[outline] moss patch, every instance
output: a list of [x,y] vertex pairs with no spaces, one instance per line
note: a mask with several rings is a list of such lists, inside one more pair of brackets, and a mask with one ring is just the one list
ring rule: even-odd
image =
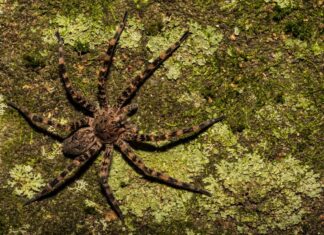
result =
[[225,219],[234,219],[239,231],[246,234],[255,230],[259,233],[265,234],[272,229],[284,229],[290,226],[300,223],[302,219],[308,212],[303,206],[304,197],[312,198],[319,197],[321,192],[321,186],[318,182],[319,175],[315,173],[306,166],[302,165],[301,162],[289,156],[281,160],[273,162],[266,160],[256,153],[252,153],[244,156],[234,161],[228,161],[224,160],[214,166],[217,170],[216,176],[210,176],[203,181],[208,184],[207,189],[213,192],[212,198],[199,198],[202,207],[206,209],[210,217],[216,219],[217,215]]

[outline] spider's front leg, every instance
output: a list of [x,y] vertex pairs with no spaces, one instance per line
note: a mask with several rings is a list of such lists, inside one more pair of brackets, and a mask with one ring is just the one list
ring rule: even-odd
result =
[[109,74],[110,70],[113,60],[114,55],[118,42],[126,24],[127,16],[127,11],[124,16],[123,21],[117,28],[114,37],[109,41],[109,45],[104,58],[104,64],[99,73],[99,77],[98,82],[99,80],[98,87],[98,99],[100,107],[107,107],[106,86],[106,81]]
[[164,61],[165,61],[180,47],[181,43],[185,41],[191,33],[187,30],[178,41],[170,47],[164,52],[161,53],[159,57],[155,59],[151,64],[150,62],[144,72],[137,76],[132,80],[130,84],[127,88],[117,100],[117,107],[123,107],[133,96],[140,87],[145,81],[148,78],[162,65]]
[[82,108],[88,112],[93,113],[96,111],[96,107],[88,102],[80,93],[75,91],[72,87],[72,85],[66,71],[64,55],[64,51],[63,46],[64,42],[62,37],[60,36],[59,32],[56,32],[56,36],[58,40],[59,44],[59,74],[62,80],[65,89],[68,95],[69,95],[73,102],[77,104]]
[[118,118],[117,116],[116,122],[123,122],[125,124],[127,122],[127,118],[132,115],[135,114],[135,113],[138,109],[138,105],[136,104],[131,104],[129,105],[128,105],[118,110],[117,112]]
[[[48,134],[56,138],[63,140],[65,138],[64,137],[56,133],[55,132],[59,131],[69,131],[71,127],[67,125],[63,125],[54,121],[53,119],[43,117],[39,115],[32,113],[27,110],[23,108],[18,107],[18,106],[11,102],[7,102],[8,105],[16,110],[32,125],[38,128]],[[53,127],[55,131],[54,133],[53,131],[49,130],[49,127]],[[43,125],[44,126],[46,127],[44,129]]]
[[[57,132],[59,131],[72,132],[80,128],[81,127],[89,125],[89,118],[84,118],[66,125],[61,124],[49,118],[46,118],[36,114],[32,113],[27,110],[23,108],[18,107],[18,106],[11,102],[7,102],[8,105],[16,110],[32,125],[36,127],[52,136],[61,140],[65,139],[65,137],[56,133]],[[49,127],[53,127],[55,132],[49,130]]]
[[110,187],[108,184],[108,177],[112,160],[112,158],[113,146],[111,145],[109,146],[107,146],[105,151],[103,160],[101,164],[100,171],[100,182],[108,201],[111,205],[113,209],[117,214],[120,219],[123,219],[124,217],[121,210],[120,209],[117,201],[114,196]]

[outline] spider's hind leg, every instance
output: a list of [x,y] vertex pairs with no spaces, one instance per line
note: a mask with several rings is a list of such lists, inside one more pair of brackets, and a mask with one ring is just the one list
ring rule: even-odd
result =
[[121,151],[127,158],[130,161],[134,164],[134,166],[140,170],[142,174],[151,178],[159,181],[174,187],[183,189],[194,192],[203,194],[211,197],[211,193],[203,189],[197,187],[192,184],[180,181],[164,173],[158,172],[145,166],[144,162],[136,155],[128,144],[124,141],[119,141],[117,144]]
[[123,219],[124,217],[121,210],[120,209],[117,201],[114,196],[110,187],[108,184],[108,176],[111,164],[112,158],[112,156],[113,146],[108,146],[105,151],[103,160],[101,164],[100,171],[100,182],[106,196],[113,209],[117,214],[120,219]]
[[83,165],[89,161],[92,157],[96,156],[102,145],[100,143],[96,142],[92,147],[83,154],[77,157],[67,166],[65,170],[60,173],[59,176],[50,181],[44,188],[41,192],[37,194],[32,198],[26,202],[25,201],[25,205],[27,205],[35,201],[41,200],[42,199],[50,194],[56,190],[66,182],[66,179],[69,179],[76,175]]
[[196,126],[194,126],[186,128],[173,131],[169,131],[164,133],[156,134],[139,134],[138,132],[132,135],[130,135],[130,139],[128,140],[142,142],[148,141],[152,141],[175,140],[179,139],[184,136],[189,136],[195,133],[198,133],[214,124],[214,123],[222,121],[225,117],[226,116],[222,116],[220,117],[205,121]]
[[168,59],[180,46],[182,42],[183,42],[187,39],[191,32],[187,31],[186,31],[178,41],[167,49],[166,51],[161,53],[159,57],[157,57],[151,64],[150,62],[144,72],[137,76],[132,80],[130,84],[127,88],[117,100],[117,107],[122,107],[130,100],[140,87],[145,81],[148,78],[162,65],[164,61]]

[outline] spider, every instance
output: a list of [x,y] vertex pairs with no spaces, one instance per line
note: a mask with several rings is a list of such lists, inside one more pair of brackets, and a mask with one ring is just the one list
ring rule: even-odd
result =
[[[197,134],[206,129],[215,123],[223,120],[224,116],[205,121],[198,125],[187,128],[170,131],[158,134],[142,134],[136,126],[129,121],[129,117],[137,111],[138,106],[129,102],[141,86],[180,46],[189,36],[190,32],[186,31],[176,43],[171,46],[151,63],[149,63],[144,71],[133,79],[117,100],[117,104],[113,106],[108,105],[105,87],[106,83],[111,67],[117,44],[126,24],[127,16],[126,12],[121,23],[116,29],[115,35],[109,42],[108,48],[106,52],[103,65],[99,73],[98,94],[99,108],[89,103],[81,94],[72,87],[71,83],[66,71],[63,46],[64,40],[57,31],[56,35],[59,45],[59,74],[66,92],[72,103],[74,105],[86,111],[86,117],[66,125],[60,124],[50,119],[28,112],[25,108],[20,108],[10,101],[8,105],[17,110],[31,125],[48,134],[54,136],[59,136],[63,143],[63,154],[68,155],[73,157],[72,162],[55,178],[47,183],[43,189],[24,204],[26,205],[44,198],[50,195],[64,184],[67,179],[71,179],[85,164],[96,157],[102,150],[104,151],[103,158],[99,171],[100,183],[107,200],[120,219],[124,217],[108,183],[108,176],[112,158],[113,149],[117,148],[133,167],[145,176],[151,179],[168,185],[173,187],[211,196],[209,192],[192,184],[181,181],[169,176],[165,173],[159,172],[146,166],[139,156],[133,151],[128,142],[136,142],[141,143],[149,141],[175,140]],[[70,134],[65,137],[60,136],[54,133],[58,131],[68,131]],[[49,127],[54,128],[54,132],[49,129]]]

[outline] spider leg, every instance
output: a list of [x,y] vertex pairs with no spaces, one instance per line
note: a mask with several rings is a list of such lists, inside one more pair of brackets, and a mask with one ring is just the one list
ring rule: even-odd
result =
[[[30,122],[38,128],[39,128],[51,134],[52,132],[47,129],[49,125],[55,129],[55,131],[59,130],[64,131],[73,131],[78,129],[89,124],[89,118],[87,117],[77,121],[75,121],[67,125],[60,124],[53,120],[49,118],[46,118],[36,114],[32,113],[27,110],[23,108],[18,107],[18,106],[11,102],[7,102],[9,106],[15,109],[20,113]],[[47,127],[45,128],[41,127],[40,125],[44,125]]]
[[120,209],[117,201],[114,196],[110,187],[108,184],[108,176],[111,164],[112,158],[113,146],[111,145],[109,146],[107,146],[105,152],[103,160],[101,164],[100,171],[100,182],[106,196],[113,209],[117,214],[120,219],[123,219],[124,217],[121,210]]
[[145,166],[145,165],[141,158],[140,158],[135,154],[131,148],[125,141],[121,140],[117,142],[117,146],[119,147],[121,151],[127,158],[129,160],[134,164],[134,166],[138,168],[144,175],[174,187],[184,189],[186,190],[211,196],[211,193],[203,189],[201,189],[197,187],[192,184],[183,182],[167,175],[167,174],[156,171]]
[[25,203],[24,205],[27,205],[35,201],[42,199],[48,195],[53,192],[65,183],[67,178],[68,179],[69,179],[76,175],[76,174],[80,169],[86,163],[93,157],[96,156],[96,155],[102,146],[100,142],[96,142],[91,148],[81,155],[77,157],[67,166],[65,170],[60,173],[59,176],[50,181],[44,188],[41,192],[37,194],[32,198],[26,202]]
[[116,122],[123,121],[124,121],[125,124],[127,121],[127,117],[132,115],[137,111],[138,107],[138,105],[136,104],[131,104],[129,105],[128,105],[120,109],[117,113],[118,117],[117,116]]
[[84,117],[86,118],[83,118],[77,121],[72,121],[74,122],[69,123],[68,130],[72,132],[73,131],[77,130],[82,127],[89,126],[90,124],[90,119],[88,117]]
[[[50,126],[54,127],[55,131],[59,130],[63,130],[64,131],[69,130],[69,126],[63,125],[58,123],[51,119],[47,118],[45,118],[36,114],[32,113],[25,109],[17,106],[13,103],[11,102],[6,103],[11,107],[18,111],[23,117],[33,125],[40,129],[41,130],[51,135],[56,136],[60,138],[65,138],[47,129]],[[45,128],[39,125],[44,125],[47,127]]]
[[161,53],[159,57],[155,59],[151,64],[150,62],[144,72],[137,76],[132,80],[130,84],[127,88],[117,100],[117,105],[118,107],[122,107],[126,104],[128,100],[130,100],[139,88],[145,81],[148,78],[161,66],[163,62],[169,58],[180,46],[182,42],[186,40],[190,34],[190,32],[186,31],[178,41],[170,47],[164,52]]
[[123,22],[118,26],[117,26],[115,34],[113,38],[109,41],[109,45],[104,58],[104,64],[100,71],[99,75],[98,92],[98,100],[101,108],[102,107],[107,107],[106,86],[105,88],[107,78],[109,74],[117,44],[126,24],[127,17],[127,13],[126,11],[124,15]]
[[60,36],[59,32],[56,32],[56,36],[58,40],[59,44],[59,74],[63,82],[64,87],[67,93],[70,97],[74,103],[78,104],[81,107],[87,111],[91,113],[95,112],[96,108],[96,107],[91,104],[78,92],[73,89],[69,78],[68,77],[66,70],[64,56],[64,51],[63,46],[64,42],[62,37]]
[[124,107],[119,110],[118,114],[121,114],[125,116],[125,117],[128,116],[134,112],[136,112],[138,108],[138,105],[136,104],[130,104]]
[[200,131],[209,127],[215,123],[218,122],[222,121],[225,117],[226,116],[222,116],[220,117],[205,121],[198,125],[186,128],[173,131],[169,131],[164,133],[156,134],[139,134],[138,132],[132,135],[130,135],[130,139],[128,140],[141,142],[150,141],[158,141],[167,140],[178,139],[184,136],[185,135],[189,136]]

